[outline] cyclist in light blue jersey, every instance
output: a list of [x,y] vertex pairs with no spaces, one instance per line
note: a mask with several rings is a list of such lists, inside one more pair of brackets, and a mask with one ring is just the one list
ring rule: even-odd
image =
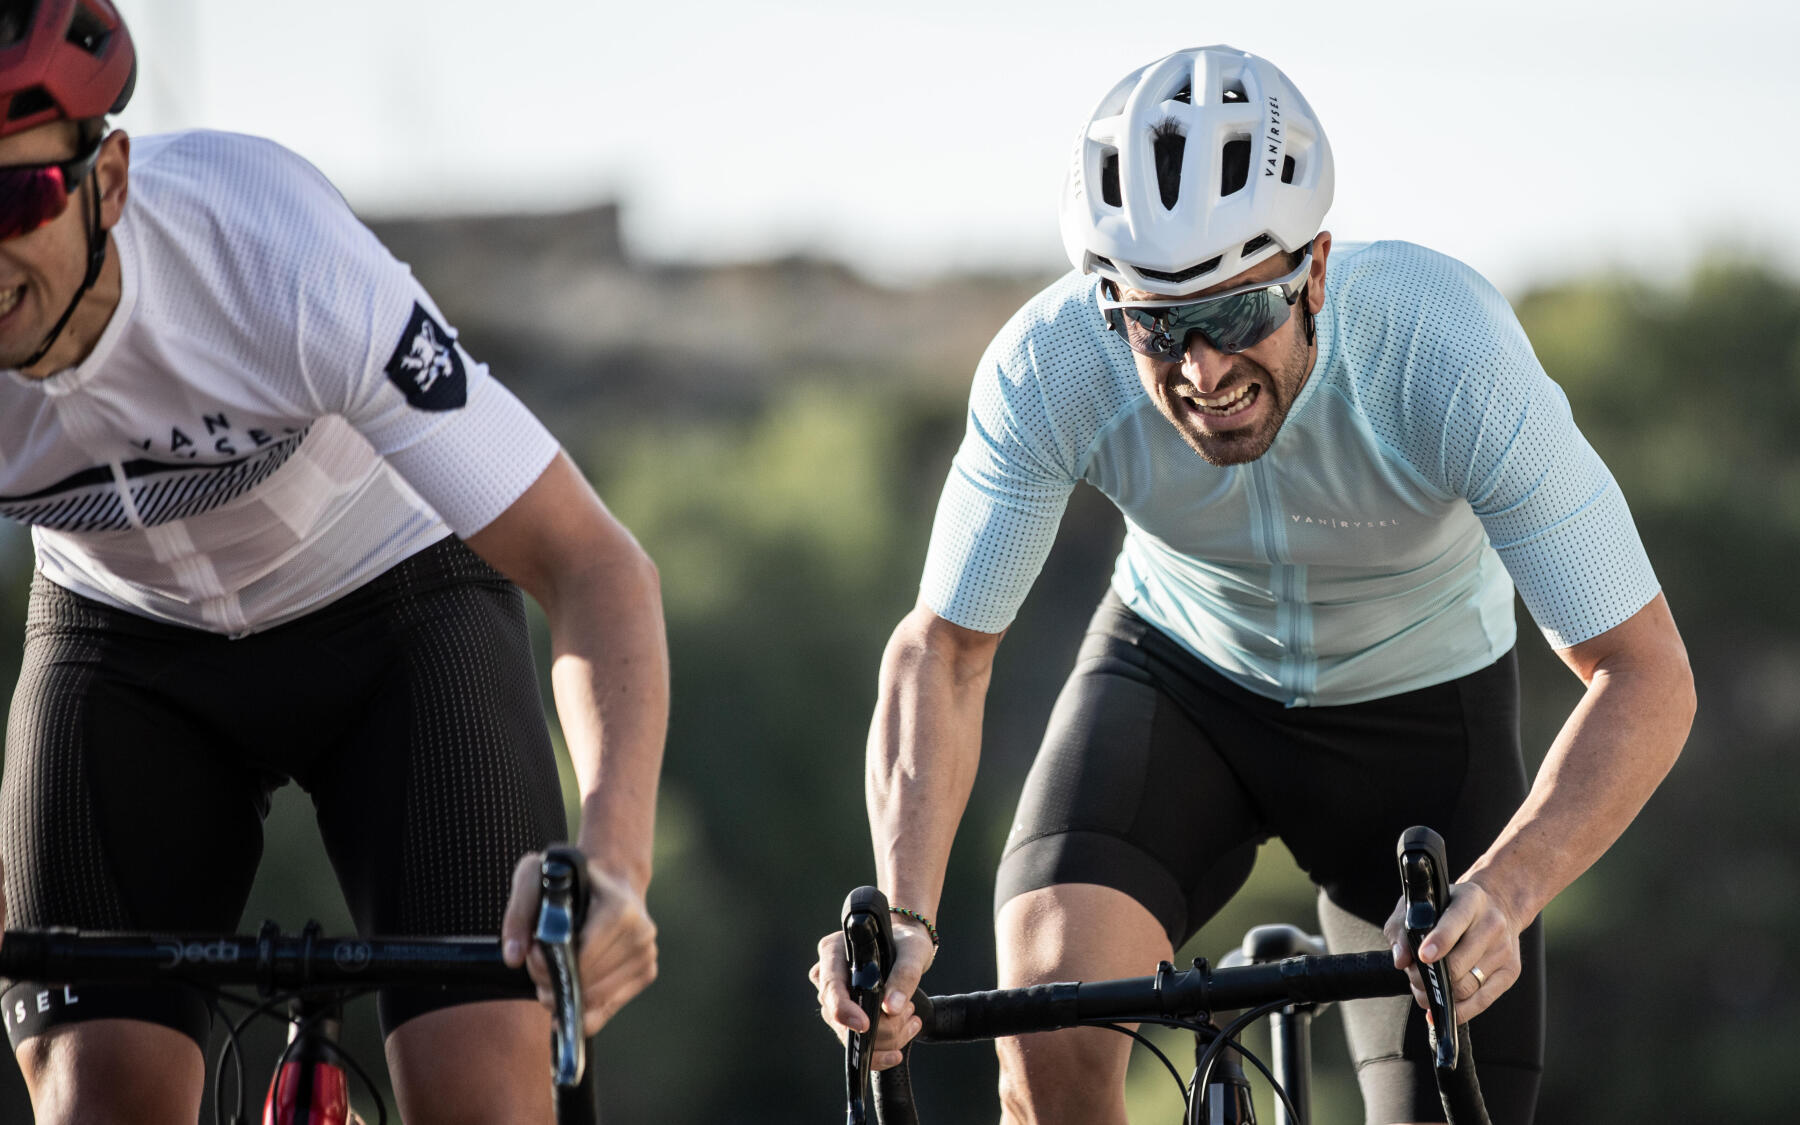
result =
[[[888,644],[868,756],[869,805],[880,885],[895,905],[898,957],[878,1063],[891,1065],[918,1025],[905,1002],[936,949],[935,918],[951,841],[972,783],[991,659],[1046,557],[1071,489],[1086,480],[1124,513],[1126,542],[1031,772],[997,877],[996,912],[1001,985],[1133,975],[1171,954],[1244,883],[1259,843],[1278,835],[1317,884],[1326,936],[1339,948],[1393,946],[1392,839],[1413,822],[1441,828],[1460,874],[1453,906],[1421,955],[1448,961],[1464,1017],[1481,1016],[1483,1074],[1497,1122],[1531,1120],[1542,1054],[1541,909],[1615,841],[1680,753],[1695,705],[1684,649],[1619,489],[1576,425],[1502,296],[1466,265],[1406,242],[1339,244],[1321,226],[1334,189],[1331,149],[1310,106],[1278,68],[1245,52],[1215,46],[1179,52],[1130,74],[1108,94],[1079,136],[1061,212],[1064,242],[1077,269],[1028,303],[997,336],[976,372],[968,426],[938,509],[919,602]],[[1122,1122],[1127,1041],[1081,1030],[1001,1042],[1002,1100],[1008,1122]],[[1441,1121],[1418,1007],[1365,1000],[1346,1014],[1370,1122]],[[1512,591],[1516,588],[1550,644],[1588,688],[1529,786],[1519,747]],[[862,1029],[829,941],[815,970],[827,1023]]]

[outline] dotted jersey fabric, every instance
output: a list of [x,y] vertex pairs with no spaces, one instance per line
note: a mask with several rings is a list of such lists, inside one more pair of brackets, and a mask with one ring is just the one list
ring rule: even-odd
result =
[[1216,468],[1188,448],[1142,390],[1128,347],[1106,328],[1094,305],[1095,278],[1071,273],[1034,298],[999,332],[976,372],[966,433],[940,501],[921,589],[928,606],[955,624],[992,633],[1009,626],[1047,555],[1071,489],[1084,479],[1111,498],[1125,515],[1126,537],[1111,584],[1133,610],[1243,687],[1293,705],[1356,703],[1447,681],[1490,664],[1514,644],[1513,584],[1552,646],[1566,647],[1598,635],[1640,610],[1659,589],[1623,496],[1572,420],[1566,397],[1544,372],[1504,298],[1473,270],[1446,256],[1403,242],[1337,245],[1330,256],[1315,366],[1268,453],[1250,464]]
[[[7,370],[0,379],[0,514],[32,523],[40,570],[60,586],[141,615],[230,635],[264,629],[324,605],[453,531],[465,536],[488,524],[535,480],[557,451],[555,439],[465,351],[407,267],[390,256],[319,172],[275,143],[233,134],[197,131],[133,139],[130,200],[113,234],[121,269],[121,302],[94,349],[80,365],[36,381]],[[445,388],[462,379],[463,403],[441,397],[421,403],[387,369],[421,335],[419,316],[428,317]]]

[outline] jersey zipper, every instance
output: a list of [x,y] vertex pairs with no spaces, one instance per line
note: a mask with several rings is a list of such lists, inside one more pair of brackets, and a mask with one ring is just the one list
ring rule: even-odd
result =
[[1255,539],[1270,567],[1270,589],[1276,600],[1275,635],[1282,649],[1279,668],[1279,679],[1290,706],[1309,704],[1313,677],[1313,663],[1306,653],[1310,616],[1305,600],[1305,568],[1291,562],[1285,543],[1285,530],[1280,521],[1272,475],[1262,459],[1250,463],[1250,483],[1254,501],[1252,508]]

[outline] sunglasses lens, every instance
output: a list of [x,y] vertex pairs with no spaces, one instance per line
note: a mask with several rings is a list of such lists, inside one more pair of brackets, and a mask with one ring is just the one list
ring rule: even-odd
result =
[[17,237],[35,230],[54,220],[66,209],[69,197],[60,168],[52,166],[0,167],[0,241]]
[[1132,349],[1154,357],[1180,360],[1190,333],[1199,332],[1216,350],[1229,354],[1239,353],[1262,341],[1285,323],[1292,308],[1277,291],[1261,289],[1216,300],[1169,308],[1125,308],[1126,338]]
[[1253,346],[1269,336],[1287,320],[1291,307],[1279,293],[1266,289],[1242,294],[1222,300],[1212,309],[1204,327],[1205,335],[1223,352],[1235,354]]

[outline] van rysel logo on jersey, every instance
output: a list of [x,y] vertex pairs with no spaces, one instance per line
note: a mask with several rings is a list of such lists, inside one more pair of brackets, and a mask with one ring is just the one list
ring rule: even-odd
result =
[[463,363],[454,343],[454,336],[434,319],[419,302],[415,302],[412,314],[385,369],[389,378],[402,392],[414,408],[430,411],[447,411],[464,407],[467,396],[467,385]]
[[1339,517],[1289,512],[1289,517],[1295,524],[1315,525],[1337,529],[1351,530],[1367,528],[1371,529],[1397,527],[1401,521],[1397,518],[1352,520]]
[[302,430],[278,440],[260,430],[250,429],[250,441],[261,446],[266,439],[274,442],[253,454],[222,463],[194,462],[171,463],[146,458],[95,466],[78,471],[45,488],[23,495],[0,496],[0,516],[58,531],[95,532],[154,526],[211,511],[243,496],[280,469],[299,448],[308,431]]

